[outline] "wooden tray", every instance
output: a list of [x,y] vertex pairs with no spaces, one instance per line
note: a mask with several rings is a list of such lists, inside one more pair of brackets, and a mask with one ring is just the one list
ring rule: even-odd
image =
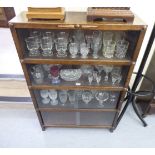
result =
[[53,8],[38,8],[28,7],[28,13],[27,11],[26,15],[29,20],[34,19],[46,19],[50,20],[48,19],[53,20],[64,20],[65,16],[65,9],[61,7]]
[[134,18],[134,14],[132,12],[129,7],[89,7],[87,10],[87,20],[90,21],[100,21],[121,22],[126,22],[130,23],[133,22]]

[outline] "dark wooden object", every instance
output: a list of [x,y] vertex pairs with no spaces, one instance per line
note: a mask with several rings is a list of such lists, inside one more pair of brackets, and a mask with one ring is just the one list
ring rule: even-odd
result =
[[[34,105],[37,114],[42,128],[44,131],[46,127],[91,127],[108,128],[112,131],[115,127],[116,121],[120,112],[122,105],[130,80],[140,49],[145,33],[147,27],[136,15],[133,22],[133,23],[123,23],[103,22],[105,23],[97,22],[87,22],[87,12],[66,12],[66,17],[64,21],[37,21],[28,21],[24,12],[10,21],[10,26],[13,37],[17,50],[20,61],[25,75],[27,83]],[[130,42],[130,50],[128,51],[131,56],[129,58],[120,60],[118,59],[94,59],[90,57],[86,59],[73,59],[67,58],[63,59],[53,58],[41,58],[43,57],[35,58],[29,58],[23,53],[25,52],[24,41],[22,37],[25,36],[30,29],[41,30],[73,30],[80,29],[85,30],[120,31],[124,31],[128,33],[128,37],[127,38]],[[62,85],[61,87],[50,85],[33,85],[29,73],[28,66],[34,64],[73,64],[77,65],[84,64],[94,65],[98,64],[102,65],[115,65],[129,68],[123,71],[126,75],[123,86],[91,86],[87,85],[83,86],[74,86],[76,85],[68,86]],[[88,89],[112,91],[121,92],[115,108],[106,108],[100,109],[94,108],[92,109],[88,107],[87,109],[74,109],[72,108],[68,109],[62,108],[40,107],[40,104],[37,100],[36,94],[35,92],[39,89],[71,89],[75,90]],[[81,124],[75,123],[75,115],[80,116]],[[101,121],[101,124],[97,123],[98,120],[102,120],[103,117],[103,121]],[[58,121],[55,121],[57,117]]]
[[15,16],[15,12],[13,7],[0,7],[0,27],[9,27],[8,22],[8,21],[14,17]]
[[127,22],[132,23],[134,19],[134,15],[131,11],[130,8],[126,7],[90,7],[89,9],[88,7],[87,14],[87,20],[90,21],[99,21],[103,22],[103,21],[120,22]]

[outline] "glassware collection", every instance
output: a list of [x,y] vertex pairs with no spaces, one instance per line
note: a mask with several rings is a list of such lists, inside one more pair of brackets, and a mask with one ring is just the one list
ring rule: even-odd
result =
[[[44,105],[59,106],[66,106],[70,105],[73,106],[76,104],[85,104],[85,106],[87,106],[91,103],[97,103],[96,107],[101,108],[105,107],[105,104],[111,104],[115,102],[116,103],[118,98],[118,94],[116,92],[104,91],[96,91],[83,90],[79,91],[73,90],[40,90],[41,103]],[[79,101],[81,102],[78,102]]]
[[59,58],[63,58],[69,56],[72,58],[86,58],[89,56],[91,56],[96,59],[97,58],[102,57],[102,56],[106,58],[117,58],[122,59],[126,57],[126,54],[129,46],[129,42],[126,40],[126,36],[125,32],[114,31],[90,31],[76,30],[71,32],[65,31],[55,31],[57,32],[49,31],[34,31],[30,32],[29,36],[25,39],[26,46],[29,52],[28,53],[29,57],[41,56],[46,57],[50,57],[54,55],[55,56]]
[[30,72],[34,82],[36,83],[34,84],[41,84],[46,83],[56,85],[64,84],[65,81],[67,84],[78,85],[76,84],[83,85],[105,85],[103,84],[110,85],[117,85],[121,84],[122,78],[122,69],[121,67],[117,67],[104,65],[94,65],[96,66],[90,65],[63,65],[57,64],[49,65],[46,64],[42,65],[34,65],[30,67]]

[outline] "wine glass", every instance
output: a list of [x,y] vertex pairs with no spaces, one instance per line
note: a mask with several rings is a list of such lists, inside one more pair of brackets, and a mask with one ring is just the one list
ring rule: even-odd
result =
[[56,43],[57,57],[67,57],[67,53],[66,53],[68,42],[66,38],[57,38]]
[[57,97],[58,95],[56,90],[49,90],[49,98],[51,99],[51,103],[50,101],[51,105],[57,105],[58,103]]
[[122,78],[121,71],[121,67],[114,67],[111,73],[112,84],[115,85],[115,84],[119,84],[121,82]]
[[86,90],[84,91],[83,91],[82,95],[82,99],[85,103],[86,104],[87,104],[92,100],[93,96],[91,91]]
[[43,50],[42,55],[46,57],[47,56],[52,56],[53,54],[52,50],[53,46],[53,44],[50,37],[43,37],[41,40],[41,49]]
[[89,75],[88,73],[88,79],[90,86],[93,80],[93,76],[91,72]]
[[103,65],[95,65],[95,67],[98,71],[100,75],[103,70]]
[[103,70],[104,70],[106,74],[104,80],[106,82],[108,82],[109,78],[109,73],[113,70],[113,66],[109,66],[105,65],[103,66]]
[[29,37],[25,39],[26,44],[29,51],[29,55],[30,57],[33,56],[39,56],[40,55],[39,46],[38,42],[36,41],[35,37]]
[[41,32],[39,31],[33,31],[30,33],[30,37],[34,37],[36,42],[39,44],[39,48],[41,44]]
[[49,97],[49,93],[48,90],[40,90],[40,95],[42,99],[42,103],[44,104],[48,104],[50,101]]
[[70,43],[69,46],[69,51],[71,55],[71,58],[76,58],[77,57],[78,49],[78,44],[76,43]]
[[100,43],[94,43],[92,48],[93,50],[93,58],[98,58],[98,56],[99,58],[98,53],[100,49],[100,45],[101,47]]
[[75,91],[71,90],[72,91],[68,91],[68,97],[71,104],[75,104],[76,99],[76,95]]
[[62,106],[65,106],[65,104],[67,101],[68,95],[66,90],[60,90],[58,94],[59,95],[59,99],[61,103]]
[[96,78],[96,81],[98,85],[99,85],[99,84],[101,80],[101,75],[99,73]]
[[99,107],[104,107],[104,104],[103,103],[109,99],[109,93],[104,91],[98,91],[95,95],[96,98],[99,102]]

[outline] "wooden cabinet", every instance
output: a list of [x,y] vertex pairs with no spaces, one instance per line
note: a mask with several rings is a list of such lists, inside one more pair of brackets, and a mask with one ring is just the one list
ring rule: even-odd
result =
[[[136,17],[133,23],[125,23],[91,22],[87,22],[85,12],[66,12],[66,16],[64,21],[51,21],[47,20],[35,21],[28,21],[25,16],[24,12],[10,21],[10,26],[19,57],[26,79],[27,83],[41,126],[43,130],[47,127],[91,127],[108,128],[112,131],[115,126],[128,86],[139,52],[145,33],[147,27],[140,19]],[[56,41],[54,41],[54,45],[52,49],[54,55],[46,57],[41,55],[30,57],[28,49],[25,40],[34,30],[43,34],[48,31],[53,33],[57,36],[59,32],[67,32],[71,37],[76,32],[82,32],[86,38],[86,34],[98,33],[105,34],[105,32],[110,32],[113,34],[123,33],[125,38],[129,43],[126,56],[123,59],[114,57],[110,58],[103,57],[103,43],[100,44],[102,46],[98,52],[98,57],[94,58],[92,55],[93,51],[91,47],[89,47],[89,52],[86,58],[82,58],[78,50],[77,58],[72,58],[67,48],[67,57],[57,57]],[[59,66],[60,71],[63,69],[74,69],[72,76],[76,74],[75,70],[82,70],[77,75],[82,74],[76,81],[66,81],[64,77],[61,74],[59,83],[53,84],[49,76],[51,72],[50,71],[44,72],[43,80],[39,84],[35,82],[32,76],[32,69],[37,65],[41,66],[45,69],[46,66]],[[40,94],[41,90],[46,90],[45,97],[50,89],[57,93],[56,105],[53,105],[54,100],[47,104],[43,104],[43,99]],[[89,83],[87,74],[88,70],[91,75],[94,71],[101,75],[101,80],[98,85],[95,80],[91,83]],[[59,98],[62,91],[69,93],[74,92],[76,96],[74,103],[67,97],[65,104],[61,104],[65,98]],[[113,83],[112,71],[119,68],[121,71],[121,79],[119,83]],[[111,67],[113,68],[108,74],[108,79],[106,82],[106,69],[98,70],[98,66]],[[43,52],[41,47],[39,47],[38,51]],[[108,93],[108,98],[104,100],[101,96],[105,98]],[[99,106],[102,101],[104,106]],[[91,100],[89,97],[91,93]],[[85,101],[89,100],[87,104]],[[111,97],[114,96],[114,99]],[[104,37],[102,37],[103,41]],[[48,102],[47,97],[46,100]]]
[[14,8],[12,7],[0,7],[0,27],[8,27],[8,21],[14,17],[15,15]]

